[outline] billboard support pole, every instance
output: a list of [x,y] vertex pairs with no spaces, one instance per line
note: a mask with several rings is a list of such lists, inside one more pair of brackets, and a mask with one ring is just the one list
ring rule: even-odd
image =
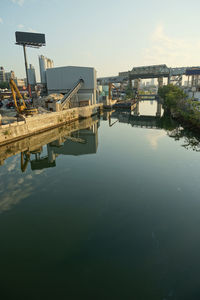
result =
[[31,96],[31,91],[29,82],[28,73],[27,57],[26,52],[26,46],[24,43],[23,47],[24,53],[25,66],[26,74],[27,83],[27,87],[29,94],[30,98]]
[[28,72],[28,68],[26,52],[26,48],[27,46],[31,47],[35,47],[37,48],[41,47],[45,45],[45,34],[38,33],[34,33],[17,31],[15,33],[16,40],[16,44],[18,45],[22,45],[23,46],[25,65],[26,77],[27,83],[27,87],[30,98],[31,96],[31,86],[29,80]]

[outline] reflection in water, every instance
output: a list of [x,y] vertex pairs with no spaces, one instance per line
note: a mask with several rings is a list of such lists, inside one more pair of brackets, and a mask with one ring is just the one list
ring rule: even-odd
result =
[[158,146],[158,144],[159,140],[165,136],[166,136],[166,133],[162,131],[160,132],[159,130],[156,134],[154,133],[149,133],[146,135],[148,142],[149,140],[150,145],[153,150],[157,150]]
[[191,131],[180,126],[177,126],[177,127],[168,132],[169,137],[171,137],[175,139],[176,141],[178,140],[182,140],[183,142],[182,147],[189,150],[189,149],[198,152],[200,152],[200,138],[199,134],[192,132]]
[[161,102],[159,101],[153,101],[153,104],[150,104],[150,101],[138,101],[135,108],[132,112],[128,111],[121,110],[121,111],[108,112],[109,115],[110,113],[110,118],[117,119],[121,123],[125,123],[129,124],[133,127],[139,127],[154,128],[161,129],[162,127],[161,120],[163,115],[163,111]]
[[[22,140],[5,146],[0,147],[0,160],[2,165],[6,159],[21,152],[21,171],[25,172],[27,168],[29,163],[30,163],[32,170],[40,170],[48,168],[56,167],[56,157],[61,154],[64,155],[82,155],[87,154],[96,153],[98,145],[98,131],[99,121],[97,117],[87,118],[89,119],[80,120],[64,126],[56,128],[52,130]],[[44,145],[47,149],[46,154],[45,153]]]
[[[151,101],[148,104],[147,101],[138,101],[136,107],[133,112],[121,110],[115,111],[104,112],[103,120],[109,120],[109,127],[111,123],[113,125],[117,122],[129,124],[133,127],[137,127],[153,129],[164,129],[169,137],[173,138],[176,140],[184,140],[182,145],[184,148],[199,152],[200,150],[200,135],[188,129],[184,129],[178,122],[172,119],[167,115],[165,115],[162,105],[161,101]],[[154,133],[146,135],[153,149],[157,149],[158,140],[164,136],[166,136],[164,132],[156,134]],[[112,121],[112,119],[117,119],[117,121]],[[143,110],[142,106],[146,107]],[[142,115],[142,112],[146,114]]]
[[163,112],[161,100],[157,100],[151,101],[144,100],[144,101],[141,100],[137,102],[136,107],[133,112],[133,115],[137,116],[141,115],[142,116],[152,116],[161,117],[163,114]]
[[[178,124],[164,115],[156,116],[157,108],[156,103],[150,104],[153,112],[142,116],[142,109],[136,114],[123,111],[104,113],[99,131],[99,119],[91,119],[73,123],[12,144],[0,149],[0,157],[3,164],[0,169],[0,213],[0,231],[1,241],[0,254],[2,258],[0,277],[2,288],[3,299],[25,298],[40,299],[93,299],[96,294],[98,299],[146,299],[150,300],[179,299],[199,300],[199,253],[200,249],[199,228],[200,195],[199,177],[200,163],[196,151],[185,151],[178,140],[184,140],[184,146],[193,145],[192,150],[198,150],[199,140],[194,134],[188,133]],[[96,156],[98,144],[98,136],[101,143]]]
[[75,155],[75,156],[88,154],[92,154],[97,152],[98,142],[98,128],[97,123],[95,123],[88,128],[77,131],[71,134],[71,136],[65,136],[65,141],[61,143],[57,140],[49,144],[48,145],[48,152],[49,154],[52,158],[61,154],[62,155]]
[[33,191],[32,179],[32,175],[28,175],[22,178],[20,173],[18,158],[19,157],[15,156],[8,160],[10,161],[5,163],[5,165],[1,167],[0,178],[0,213],[1,213],[10,209],[15,205],[19,203],[22,200],[30,196]]
[[[99,121],[96,117],[80,120],[52,130],[22,140],[5,146],[0,147],[0,161],[2,166],[5,160],[21,152],[21,171],[25,172],[29,164],[33,171],[56,167],[56,157],[60,155],[80,155],[96,153],[98,145],[98,133]],[[166,116],[163,111],[161,101],[138,101],[134,111],[118,110],[104,111],[103,116],[103,120],[108,120],[109,126],[110,127],[114,126],[117,122],[129,124],[133,127],[137,127],[153,129],[164,129],[168,135],[176,140],[182,139],[184,140],[183,147],[192,149],[195,151],[200,151],[200,137],[183,128],[175,121]],[[157,141],[166,134],[163,132],[156,135],[153,133],[149,133],[147,137],[153,150],[157,148]],[[10,167],[12,170],[12,165]]]
[[[38,175],[41,175],[44,169],[51,168],[56,166],[56,157],[60,155],[80,155],[96,153],[98,145],[98,131],[99,121],[96,117],[78,121],[71,124],[48,131],[33,137],[27,138],[0,148],[0,160],[2,165],[1,170],[1,176],[4,176],[0,182],[0,213],[10,209],[22,200],[28,198],[34,191],[34,186],[38,186]],[[21,177],[21,172],[23,173],[27,170],[29,163],[31,167],[31,170],[34,171],[33,175],[28,175]],[[20,168],[19,170],[18,157],[15,155],[20,153]],[[9,159],[11,162],[6,163]],[[8,178],[6,182],[4,180]]]
[[[56,166],[55,159],[53,162],[51,159],[49,155],[45,156],[42,156],[43,150],[42,146],[40,149],[36,149],[35,151],[30,151],[32,152],[27,151],[27,150],[21,153],[21,171],[24,172],[26,171],[28,164],[30,161],[32,171],[33,170],[40,170]],[[31,159],[31,155],[34,155],[34,159]],[[48,146],[47,144],[47,148],[48,150]]]
[[[4,146],[0,147],[0,159],[2,166],[5,161],[14,156],[10,163],[6,164],[6,168],[1,174],[7,176],[7,172],[11,173],[8,181],[4,187],[2,180],[0,186],[1,190],[0,194],[1,198],[0,203],[0,212],[11,208],[15,204],[28,197],[34,190],[30,180],[34,180],[36,176],[41,174],[44,169],[52,168],[56,167],[56,158],[60,155],[77,155],[96,154],[98,145],[98,134],[99,120],[95,117],[72,123],[62,127],[54,129],[32,137]],[[158,146],[158,141],[166,135],[176,140],[183,140],[182,146],[193,151],[200,151],[200,137],[190,131],[183,128],[176,122],[163,114],[162,105],[156,101],[147,104],[147,101],[140,101],[133,112],[125,111],[105,111],[103,114],[103,120],[108,120],[109,127],[115,126],[117,122],[129,124],[133,127],[138,127],[150,129],[163,129],[166,131],[150,132],[145,135],[153,150],[157,150]],[[15,172],[18,167],[17,156],[19,152],[21,156],[21,161],[20,168],[22,172],[26,171],[29,164],[33,172],[34,170],[33,178],[29,175],[22,178],[18,175],[19,178],[12,177],[12,172]],[[146,115],[140,114],[144,110]],[[146,105],[145,110],[141,106]],[[152,111],[154,111],[154,115],[151,115]],[[149,110],[149,116],[147,114]]]
[[32,170],[39,170],[57,166],[56,165],[56,157],[60,155],[80,155],[96,153],[98,145],[98,134],[97,136],[98,129],[97,122],[91,122],[90,126],[84,129],[79,130],[67,135],[66,136],[63,132],[63,136],[56,140],[48,144],[47,145],[47,155],[45,156],[42,155],[43,152],[42,149],[35,154],[35,158],[32,160],[30,160]]

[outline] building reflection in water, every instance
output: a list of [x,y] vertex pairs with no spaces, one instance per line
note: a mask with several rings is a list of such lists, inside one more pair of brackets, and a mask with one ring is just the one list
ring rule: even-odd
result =
[[[103,115],[103,120],[107,120],[109,121],[109,125],[110,127],[114,125],[117,122],[129,124],[134,127],[158,128],[162,128],[161,120],[163,112],[162,105],[162,103],[158,100],[153,101],[154,106],[153,111],[155,108],[155,111],[152,115],[152,109],[151,107],[150,111],[148,115],[148,111],[145,115],[141,114],[141,109],[142,105],[147,103],[147,99],[146,101],[139,101],[137,102],[134,110],[133,111],[127,110],[121,110],[105,111]],[[152,101],[148,101],[151,106],[152,106]]]
[[30,159],[31,169],[34,170],[38,170],[55,167],[56,165],[56,158],[60,155],[75,155],[75,156],[88,154],[92,154],[97,152],[98,142],[98,124],[97,122],[89,127],[74,132],[70,135],[64,136],[48,144],[47,145],[47,155],[43,156],[43,148],[36,153],[30,153],[35,155],[35,159]]
[[88,118],[89,119],[80,120],[64,126],[60,127],[54,129],[43,133],[36,136],[30,137],[14,143],[4,146],[0,147],[0,160],[2,165],[6,159],[21,152],[21,171],[25,172],[29,164],[30,164],[32,170],[40,170],[48,168],[56,167],[56,158],[60,155],[82,155],[96,153],[98,146],[98,133],[99,121],[98,117]]

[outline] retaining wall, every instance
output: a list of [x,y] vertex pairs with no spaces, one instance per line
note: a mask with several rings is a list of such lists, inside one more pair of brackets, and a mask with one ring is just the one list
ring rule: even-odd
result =
[[14,122],[10,124],[0,126],[0,145],[3,145],[19,139],[39,133],[47,130],[53,128],[63,125],[82,118],[87,118],[98,113],[98,111],[102,109],[102,104],[95,105],[84,107],[79,107],[58,112],[54,112],[25,117],[23,121],[18,122]]
[[22,152],[29,151],[29,152],[34,151],[39,148],[56,140],[58,140],[62,143],[66,140],[66,136],[70,136],[72,132],[90,127],[97,123],[98,121],[97,117],[92,117],[94,118],[89,118],[75,121],[64,125],[32,136],[26,137],[17,141],[10,142],[9,144],[3,145],[0,148],[0,165],[2,165],[6,159],[12,156]]

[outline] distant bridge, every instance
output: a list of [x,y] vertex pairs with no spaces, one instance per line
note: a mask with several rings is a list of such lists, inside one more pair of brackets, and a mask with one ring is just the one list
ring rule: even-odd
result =
[[[150,66],[134,67],[131,71],[121,72],[120,72],[118,76],[107,77],[97,78],[97,83],[101,85],[106,85],[110,83],[122,83],[129,80],[141,79],[160,78],[168,78],[168,82],[175,82],[175,84],[180,85],[181,85],[183,75],[187,75],[192,74],[198,69],[200,70],[200,67],[189,67],[169,68],[165,64],[161,65],[154,65]],[[192,73],[188,71],[194,70],[193,73]]]

